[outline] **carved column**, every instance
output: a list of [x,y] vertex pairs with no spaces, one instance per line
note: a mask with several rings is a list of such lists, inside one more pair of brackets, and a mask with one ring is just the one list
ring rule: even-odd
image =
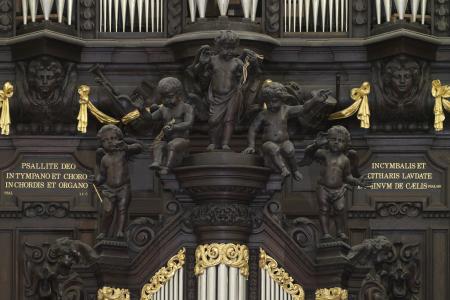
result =
[[14,24],[14,9],[13,11],[14,4],[12,0],[0,0],[0,35],[1,37],[12,36],[14,32],[13,28]]
[[435,35],[444,36],[448,36],[450,32],[450,28],[449,24],[450,20],[450,7],[449,9],[450,1],[448,0],[435,0],[434,7],[434,33]]
[[95,4],[95,0],[80,0],[80,17],[79,21],[80,35],[84,38],[94,38],[96,30],[96,23],[95,19],[96,15]]
[[266,33],[274,36],[278,36],[280,35],[280,31],[281,9],[281,1],[277,0],[266,0],[265,3],[266,3],[265,8],[265,29]]
[[167,3],[167,35],[170,37],[181,33],[182,29],[183,15],[182,13],[183,9],[182,1],[180,0],[168,0]]
[[369,7],[369,0],[353,0],[352,15],[352,37],[365,37],[369,35],[369,27],[368,20],[370,19],[368,7]]

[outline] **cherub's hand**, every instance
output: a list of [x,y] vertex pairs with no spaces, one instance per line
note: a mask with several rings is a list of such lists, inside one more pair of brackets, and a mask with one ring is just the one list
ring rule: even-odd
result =
[[366,176],[368,175],[364,175],[359,178],[359,185],[364,188],[370,188],[373,182],[374,181],[370,179]]
[[255,148],[253,147],[247,147],[246,149],[241,152],[244,154],[254,154],[255,152]]
[[315,140],[315,144],[319,147],[322,147],[328,144],[327,134],[323,132],[320,132]]
[[115,148],[119,151],[124,151],[128,150],[128,145],[123,141],[119,141],[115,146]]
[[96,184],[95,175],[89,175],[87,179],[88,184]]
[[165,135],[167,135],[171,133],[172,133],[173,129],[173,125],[166,125],[163,127],[163,131]]
[[311,92],[312,96],[313,96],[313,100],[319,102],[325,102],[331,94],[331,91],[326,89],[321,89],[319,90],[315,90]]

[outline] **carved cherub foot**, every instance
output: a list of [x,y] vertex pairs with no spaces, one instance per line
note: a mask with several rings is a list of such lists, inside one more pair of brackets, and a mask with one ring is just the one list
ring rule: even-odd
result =
[[291,175],[291,172],[287,169],[289,168],[283,167],[281,171],[281,176],[284,177],[282,178],[287,177]]
[[228,145],[222,145],[222,149],[224,150],[228,150],[231,151],[231,147]]
[[348,241],[348,237],[345,233],[341,232],[339,233],[337,233],[337,237],[342,240],[344,241]]
[[295,180],[300,181],[303,179],[303,176],[298,170],[294,172],[293,176]]
[[103,240],[105,238],[105,234],[104,233],[100,233],[96,238],[98,240]]
[[161,167],[161,170],[160,168],[159,174],[163,175],[167,175],[169,171],[170,170],[166,167]]
[[209,151],[214,151],[216,148],[215,144],[209,144],[206,150]]
[[155,162],[152,163],[149,167],[149,168],[153,170],[157,170],[160,169],[161,165],[160,167],[160,163],[155,161]]
[[124,233],[122,231],[118,231],[116,235],[116,238],[119,239],[123,239],[124,237]]
[[332,237],[329,233],[325,233],[325,235],[324,233],[321,239],[323,240],[327,240],[332,239]]

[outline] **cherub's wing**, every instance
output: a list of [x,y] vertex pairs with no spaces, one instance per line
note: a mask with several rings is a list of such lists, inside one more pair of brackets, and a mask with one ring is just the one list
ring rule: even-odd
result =
[[350,149],[347,154],[348,157],[350,161],[351,168],[351,172],[353,177],[357,178],[361,177],[361,175],[358,168],[359,166],[359,158],[356,151],[352,149]]

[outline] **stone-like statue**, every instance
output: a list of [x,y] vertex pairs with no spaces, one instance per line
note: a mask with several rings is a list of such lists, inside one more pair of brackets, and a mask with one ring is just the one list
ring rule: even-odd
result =
[[189,137],[189,133],[194,121],[194,114],[192,106],[184,102],[184,93],[182,84],[178,79],[171,77],[166,77],[159,81],[157,88],[157,92],[163,105],[150,114],[147,110],[141,110],[141,115],[149,120],[159,120],[163,121],[163,127],[160,133],[156,138],[152,146],[153,152],[154,160],[150,168],[160,171],[160,174],[167,174],[169,170],[178,165],[186,154],[190,144]]
[[387,122],[396,124],[401,123],[408,124],[426,121],[431,115],[427,112],[432,111],[433,103],[430,91],[430,72],[428,63],[412,57],[404,55],[400,55],[374,63],[372,75],[374,75],[374,89],[376,98],[373,104],[374,111],[373,115],[376,122],[385,127]]
[[264,110],[259,113],[249,128],[248,137],[249,146],[243,152],[247,154],[255,153],[255,141],[256,133],[259,129],[263,128],[262,147],[262,152],[267,165],[272,167],[284,177],[286,177],[292,174],[296,180],[301,180],[302,176],[298,170],[297,163],[295,156],[295,149],[293,143],[289,140],[288,127],[288,119],[296,117],[303,114],[307,114],[314,106],[324,102],[327,99],[328,95],[325,91],[317,92],[314,98],[303,105],[292,106],[286,105],[282,102],[289,96],[286,89],[282,84],[275,82],[266,82],[261,91],[261,96],[264,100],[267,106],[267,110]]
[[42,56],[27,62],[19,62],[17,65],[17,82],[18,100],[11,103],[15,124],[31,123],[38,124],[32,126],[39,127],[54,127],[52,128],[33,128],[29,130],[32,132],[43,132],[48,133],[52,130],[57,130],[56,124],[70,124],[73,126],[78,104],[75,94],[75,88],[77,76],[74,63],[66,63],[49,56]]
[[64,237],[56,240],[54,244],[50,245],[46,244],[39,246],[24,244],[25,290],[25,297],[29,300],[39,300],[43,299],[54,300],[65,299],[84,300],[86,296],[83,289],[83,282],[80,276],[71,269],[75,264],[89,264],[95,261],[98,257],[94,250],[88,245],[80,241],[71,239]]
[[209,129],[210,143],[207,150],[223,149],[230,150],[229,143],[239,116],[242,103],[242,82],[243,62],[238,56],[239,36],[232,31],[221,31],[220,35],[215,40],[215,45],[217,52],[204,62],[206,66],[204,67],[210,75],[210,79],[207,100],[209,107]]
[[128,209],[131,198],[131,194],[130,179],[128,165],[130,157],[142,152],[142,146],[138,143],[134,143],[128,144],[124,139],[122,131],[116,125],[105,125],[99,130],[98,135],[101,142],[101,147],[97,151],[97,166],[96,175],[93,179],[94,184],[100,187],[101,198],[102,202],[102,218],[98,238],[96,239],[111,238],[123,239],[124,235],[124,231],[128,215]]
[[371,183],[365,177],[361,177],[358,171],[358,159],[356,151],[349,149],[351,139],[350,134],[345,127],[338,125],[330,128],[325,135],[320,133],[314,144],[307,147],[305,151],[305,158],[300,162],[300,166],[309,164],[314,160],[318,161],[321,166],[317,189],[317,197],[319,209],[319,219],[323,235],[323,239],[330,239],[329,228],[330,218],[334,209],[337,236],[344,240],[348,239],[345,233],[346,225],[345,209],[346,205],[345,194],[349,185],[354,186],[369,187]]

